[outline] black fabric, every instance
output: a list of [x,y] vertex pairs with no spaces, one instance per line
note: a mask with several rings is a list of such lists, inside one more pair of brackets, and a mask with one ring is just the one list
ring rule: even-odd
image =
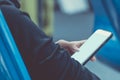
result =
[[17,45],[23,59],[26,65],[32,79],[33,80],[100,80],[100,79],[84,67],[79,64],[76,60],[72,59],[67,51],[59,46],[59,45],[54,43],[51,37],[46,36],[43,31],[32,22],[30,18],[18,9],[18,7],[15,7],[13,3],[9,1],[5,1],[5,2],[0,0],[0,7],[4,15],[8,25],[11,31]]
[[10,4],[16,6],[18,8],[20,8],[20,5],[19,0],[0,0],[0,4]]
[[9,0],[12,1],[17,8],[20,8],[20,5],[19,0]]

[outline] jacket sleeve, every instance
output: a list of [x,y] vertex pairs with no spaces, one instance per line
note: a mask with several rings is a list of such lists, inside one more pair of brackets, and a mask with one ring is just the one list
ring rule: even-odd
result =
[[100,80],[100,79],[87,69],[85,67],[81,66],[81,64],[75,60],[71,58],[68,52],[57,44],[55,44],[51,38],[45,35],[41,28],[38,27],[33,23],[29,17],[25,15],[20,11],[16,8],[9,6],[3,6],[2,9],[4,15],[9,26],[19,50],[23,59],[24,60],[32,79],[35,80]]

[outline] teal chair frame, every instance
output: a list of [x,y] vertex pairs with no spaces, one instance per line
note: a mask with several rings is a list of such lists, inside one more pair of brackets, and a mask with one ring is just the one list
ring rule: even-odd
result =
[[[1,10],[0,11],[0,71],[1,69],[0,74],[3,74],[5,75],[1,75],[0,78],[1,79],[5,79],[7,76],[8,78],[6,79],[10,80],[31,80],[30,76],[24,63],[24,61],[23,61],[19,51],[18,50],[13,37],[12,36],[12,35],[6,22],[3,14]],[[7,68],[3,70],[2,69],[4,68]],[[7,75],[4,74],[5,73],[7,73]],[[4,64],[3,62],[4,60]],[[6,69],[6,72],[5,71]]]

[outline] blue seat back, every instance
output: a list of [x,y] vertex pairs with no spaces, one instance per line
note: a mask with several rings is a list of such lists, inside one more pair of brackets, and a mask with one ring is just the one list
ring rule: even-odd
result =
[[117,34],[115,35],[117,35],[119,40],[120,40],[120,18],[119,20],[120,16],[120,9],[119,11],[120,7],[120,4],[119,6],[120,1],[116,0],[102,0],[102,3],[108,17],[113,28]]
[[31,80],[31,79],[24,63],[24,61],[23,61],[21,56],[18,50],[14,40],[8,26],[6,22],[3,14],[1,10],[0,11],[0,80]]
[[92,5],[95,16],[94,27],[93,31],[94,31],[100,28],[106,30],[111,31],[113,34],[113,36],[109,42],[107,42],[107,43],[104,47],[103,46],[100,50],[97,55],[97,56],[101,61],[106,63],[107,64],[108,64],[118,70],[120,70],[120,22],[119,18],[120,19],[118,15],[120,15],[119,13],[120,11],[119,7],[120,9],[119,3],[120,5],[120,0],[90,0],[90,1]]

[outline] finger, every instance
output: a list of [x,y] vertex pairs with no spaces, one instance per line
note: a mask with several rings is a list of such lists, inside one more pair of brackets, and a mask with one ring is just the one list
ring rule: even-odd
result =
[[73,47],[73,52],[75,52],[79,51],[79,48],[76,46]]
[[96,57],[95,56],[91,58],[91,61],[96,61]]
[[81,40],[81,44],[84,44],[86,41],[87,40]]
[[87,40],[82,40],[78,42],[80,43],[76,46],[78,47],[82,46],[86,41]]

